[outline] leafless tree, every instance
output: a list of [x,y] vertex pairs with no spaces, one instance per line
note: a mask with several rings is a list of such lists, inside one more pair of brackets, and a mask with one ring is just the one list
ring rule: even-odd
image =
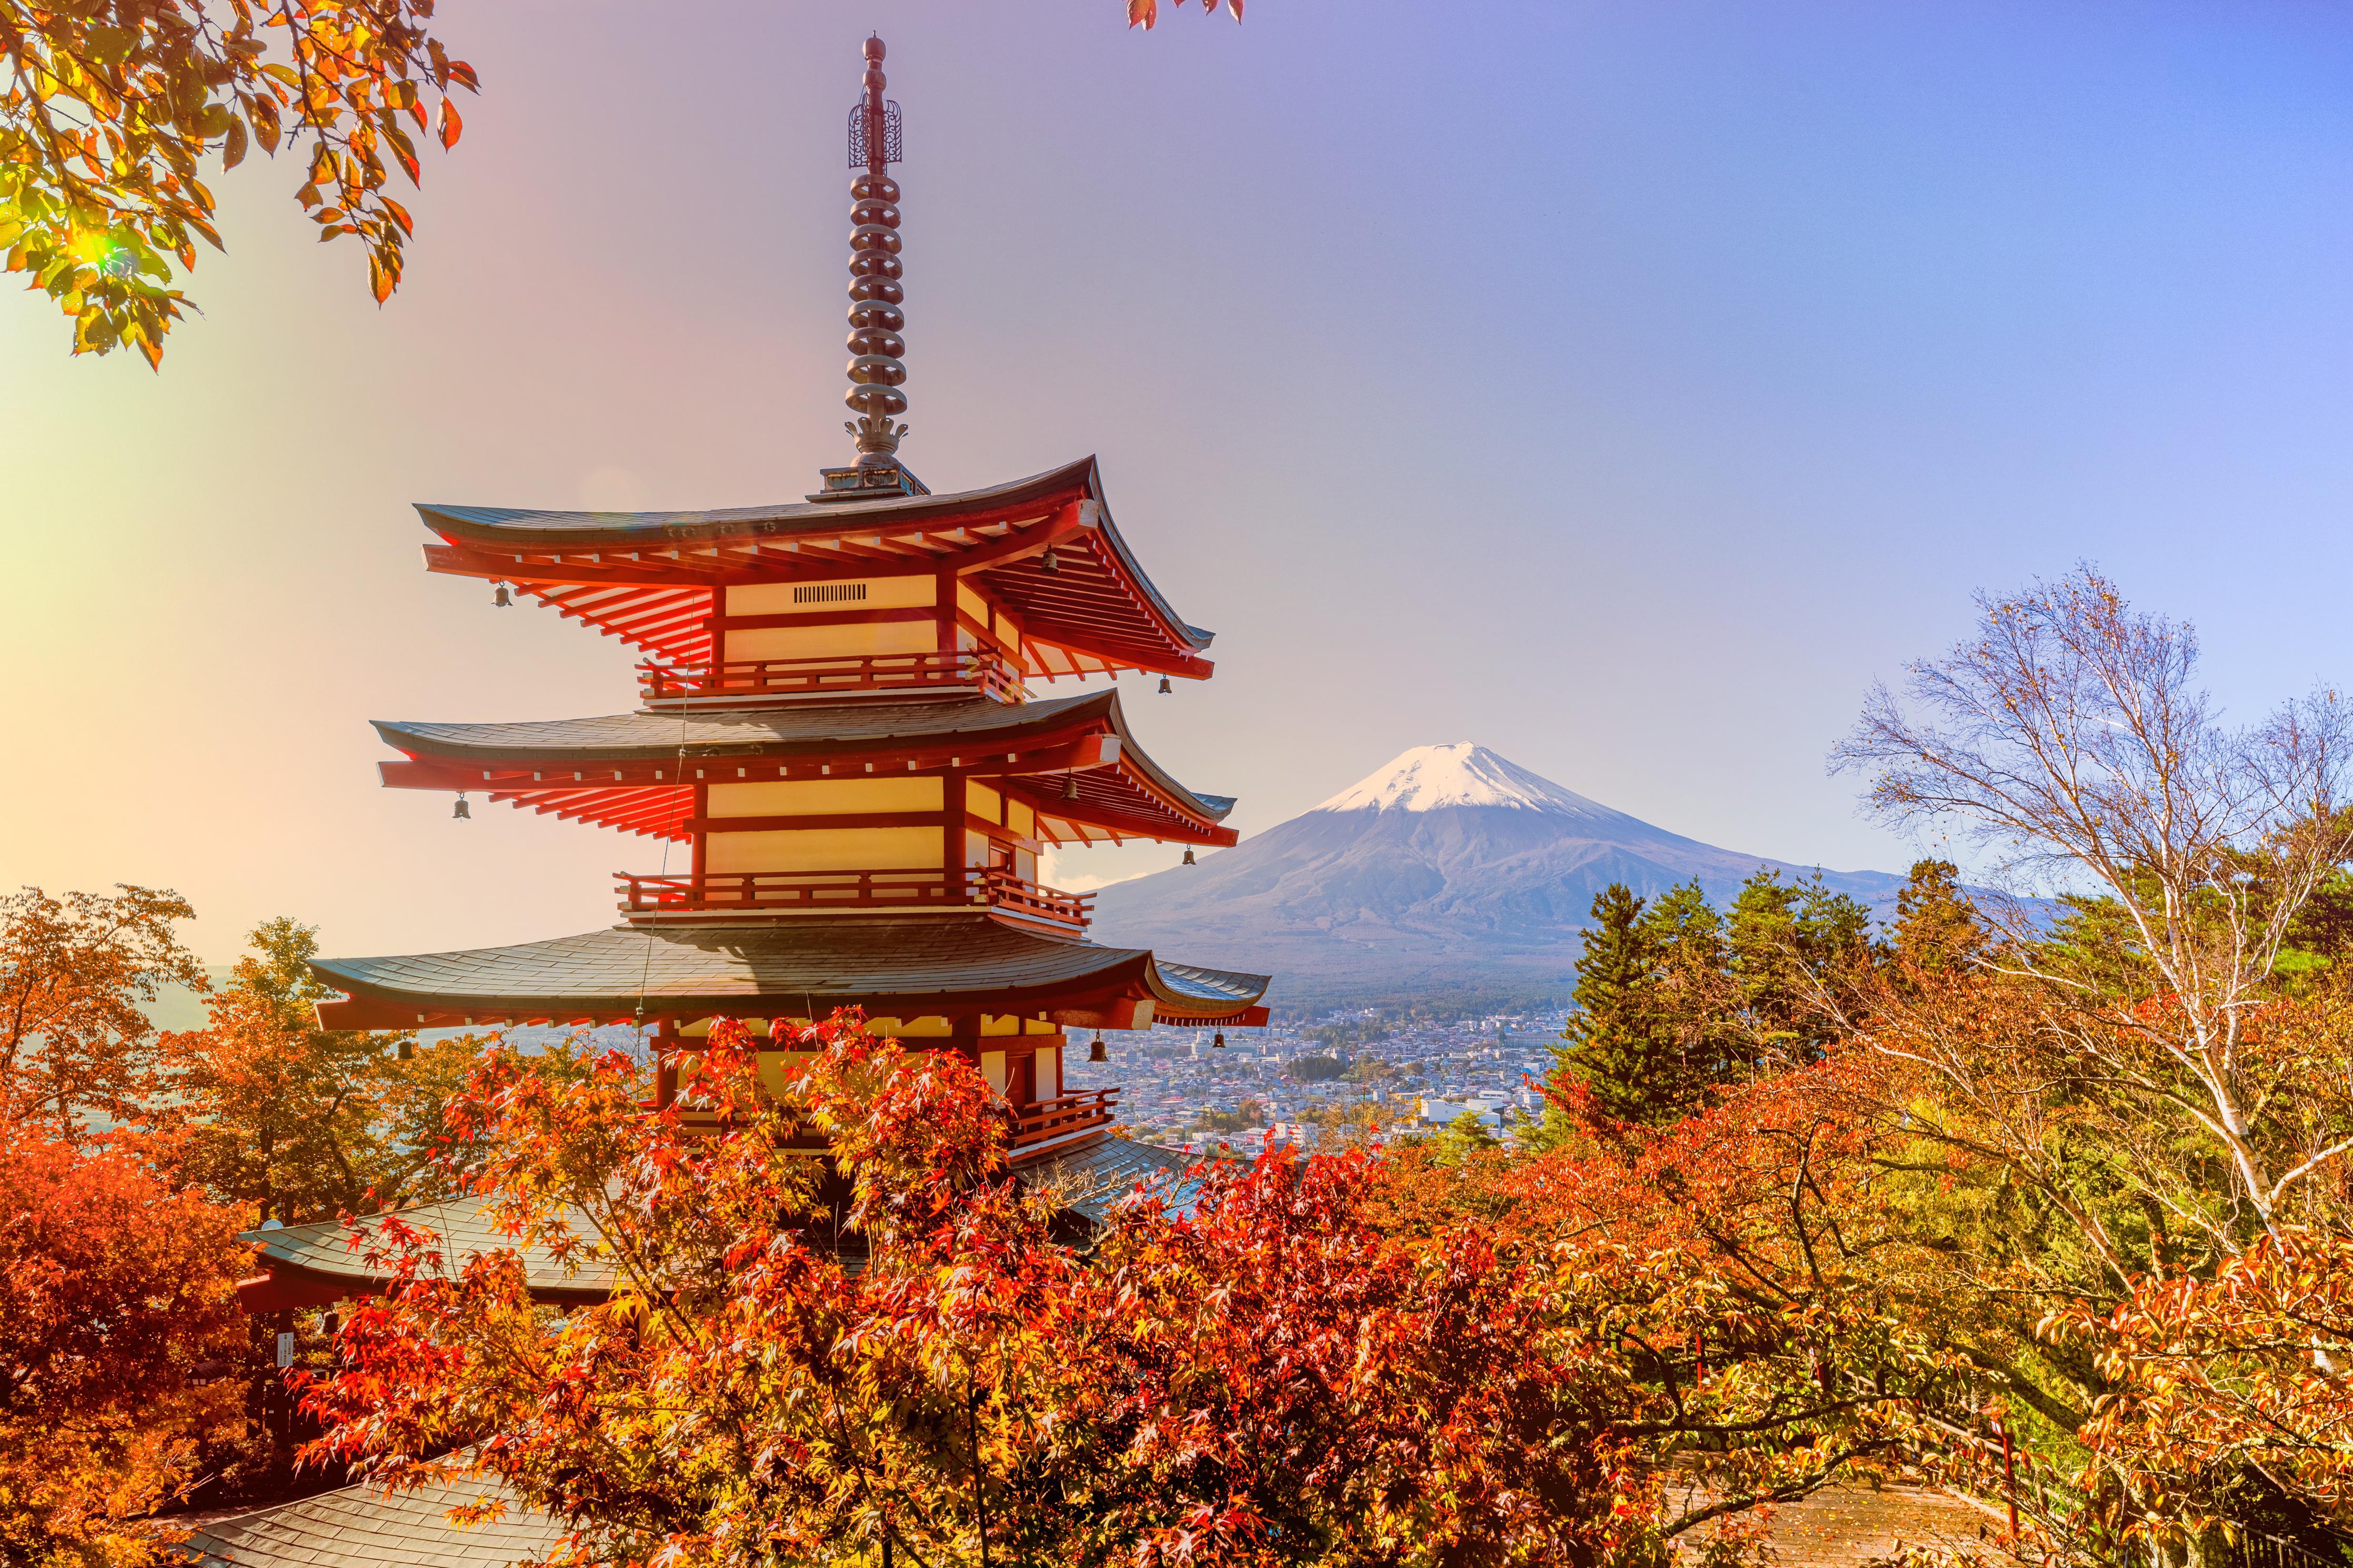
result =
[[[2353,1137],[2259,1137],[2253,1125],[2296,1074],[2284,1074],[2278,1042],[2251,1052],[2250,1016],[2276,993],[2272,977],[2291,922],[2324,879],[2353,851],[2353,814],[2342,806],[2349,734],[2344,703],[2325,689],[2247,728],[2231,727],[2195,680],[2199,642],[2189,624],[2133,611],[2110,582],[2088,566],[2006,597],[1980,595],[1977,632],[1942,657],[1909,665],[1901,694],[1876,686],[1853,734],[1833,752],[1832,767],[1867,774],[1869,808],[1891,825],[1954,826],[1987,852],[1993,867],[2044,891],[2078,891],[2112,900],[2151,979],[2145,994],[2122,999],[2047,961],[2014,910],[2009,941],[1989,961],[2076,998],[2076,1010],[2034,1048],[2067,1060],[2066,1071],[2187,1116],[2225,1153],[2238,1189],[2230,1197],[2271,1231],[2288,1189],[2353,1146]],[[1930,1060],[1931,1069],[1952,1080],[1955,1065]]]

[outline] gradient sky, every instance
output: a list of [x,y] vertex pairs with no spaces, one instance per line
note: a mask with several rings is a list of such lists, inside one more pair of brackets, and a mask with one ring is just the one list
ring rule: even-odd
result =
[[[408,951],[549,938],[610,920],[609,872],[658,867],[659,844],[490,807],[457,825],[446,795],[378,789],[371,719],[559,718],[629,707],[629,649],[421,567],[412,501],[701,508],[796,498],[840,460],[846,118],[866,29],[880,28],[905,118],[911,464],[938,490],[983,485],[1099,453],[1119,523],[1181,614],[1217,631],[1218,679],[1130,701],[1147,749],[1198,788],[1240,795],[1245,833],[1311,806],[1412,744],[1471,739],[1600,801],[1715,844],[1800,862],[1901,869],[1914,847],[1868,825],[1822,763],[1872,681],[1964,631],[1972,594],[2096,561],[2138,602],[2198,622],[2216,692],[2241,716],[2353,666],[2342,594],[2353,547],[2353,14],[2336,5],[1252,2],[1246,26],[1189,11],[1131,34],[1115,0],[1005,5],[447,0],[446,32],[486,83],[456,154],[428,157],[407,285],[378,311],[357,250],[315,244],[290,198],[299,170],[257,158],[217,183],[232,253],[206,258],[159,377],[131,356],[69,361],[65,324],[37,298],[1,291],[0,886],[170,885],[197,904],[196,946],[217,962],[269,915],[317,921],[330,953]],[[1175,855],[1138,848],[1064,856],[1067,879],[1134,874]]]

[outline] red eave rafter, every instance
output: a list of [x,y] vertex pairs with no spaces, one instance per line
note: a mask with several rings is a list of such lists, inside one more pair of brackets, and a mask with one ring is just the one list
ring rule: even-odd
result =
[[[728,583],[782,582],[826,576],[948,572],[977,578],[1015,611],[1029,643],[1060,650],[1076,673],[1077,655],[1106,665],[1206,679],[1214,669],[1154,607],[1097,532],[1095,506],[1073,495],[1001,508],[941,523],[846,527],[838,534],[782,540],[753,537],[659,550],[499,552],[461,539],[425,548],[429,570],[513,583],[533,598],[651,653],[691,664],[712,657],[706,625],[714,589]],[[1050,543],[1063,548],[1064,565],[1050,578],[1032,563]],[[1029,673],[1053,679],[1058,673],[1039,662]]]
[[[591,821],[633,832],[681,839],[688,806],[673,812],[659,802],[689,796],[695,783],[860,775],[869,762],[879,777],[953,767],[997,783],[1043,816],[1102,830],[1115,838],[1138,837],[1222,847],[1237,842],[1236,833],[1190,811],[1127,762],[1103,732],[1068,738],[1036,738],[1010,752],[979,752],[970,738],[947,747],[829,752],[824,758],[686,755],[649,760],[554,762],[524,758],[453,760],[414,752],[406,762],[379,764],[386,787],[475,792],[569,819]],[[1080,798],[1063,801],[1059,792],[1065,778],[1075,781]]]

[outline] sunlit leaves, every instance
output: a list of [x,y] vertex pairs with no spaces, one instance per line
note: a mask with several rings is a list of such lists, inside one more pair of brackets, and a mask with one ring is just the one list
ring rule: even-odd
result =
[[7,270],[21,272],[74,321],[73,353],[105,353],[127,345],[158,364],[165,337],[188,304],[167,258],[193,269],[197,237],[219,249],[214,198],[196,175],[201,160],[216,151],[225,168],[241,163],[255,142],[271,155],[294,140],[309,144],[305,205],[326,205],[335,215],[314,214],[322,241],[351,235],[368,251],[370,290],[381,303],[397,286],[411,221],[383,192],[393,166],[415,184],[422,164],[396,112],[430,127],[419,84],[428,83],[439,101],[442,146],[454,145],[461,121],[446,96],[454,89],[478,90],[476,74],[426,32],[433,0],[232,0],[226,16],[211,15],[195,0],[100,0],[68,8],[0,0],[0,37],[10,75],[0,93],[0,232]]
[[[1128,0],[1128,19],[1130,27],[1140,26],[1149,29],[1155,26],[1158,18],[1158,0]],[[1222,6],[1239,22],[1242,17],[1245,0],[1202,0],[1204,13],[1213,14]]]

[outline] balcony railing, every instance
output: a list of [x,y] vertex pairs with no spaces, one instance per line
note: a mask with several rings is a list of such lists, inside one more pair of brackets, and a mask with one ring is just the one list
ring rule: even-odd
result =
[[622,911],[632,914],[788,911],[918,907],[991,909],[1015,917],[1080,930],[1091,920],[1092,895],[1070,893],[1039,886],[1002,870],[913,870],[706,872],[702,877],[616,874]]
[[1075,1093],[1011,1108],[1008,1113],[1013,1126],[1012,1152],[1018,1157],[1024,1148],[1064,1141],[1072,1135],[1098,1129],[1107,1130],[1115,1120],[1116,1100],[1121,1089],[1114,1087],[1097,1090]]
[[[1031,1150],[1039,1154],[1080,1142],[1084,1134],[1106,1131],[1114,1124],[1120,1087],[1110,1087],[1002,1109],[1008,1132],[1008,1153],[1017,1163]],[[674,1080],[665,1068],[655,1106],[676,1106],[689,1129],[715,1130],[721,1123],[705,1104],[675,1098]],[[830,1139],[816,1129],[796,1129],[782,1141],[786,1148],[816,1154],[830,1149]]]
[[751,700],[872,691],[892,692],[972,689],[1010,704],[1025,700],[1028,694],[1013,664],[992,649],[859,656],[837,656],[677,665],[645,662],[639,666],[642,700],[651,703],[707,700]]

